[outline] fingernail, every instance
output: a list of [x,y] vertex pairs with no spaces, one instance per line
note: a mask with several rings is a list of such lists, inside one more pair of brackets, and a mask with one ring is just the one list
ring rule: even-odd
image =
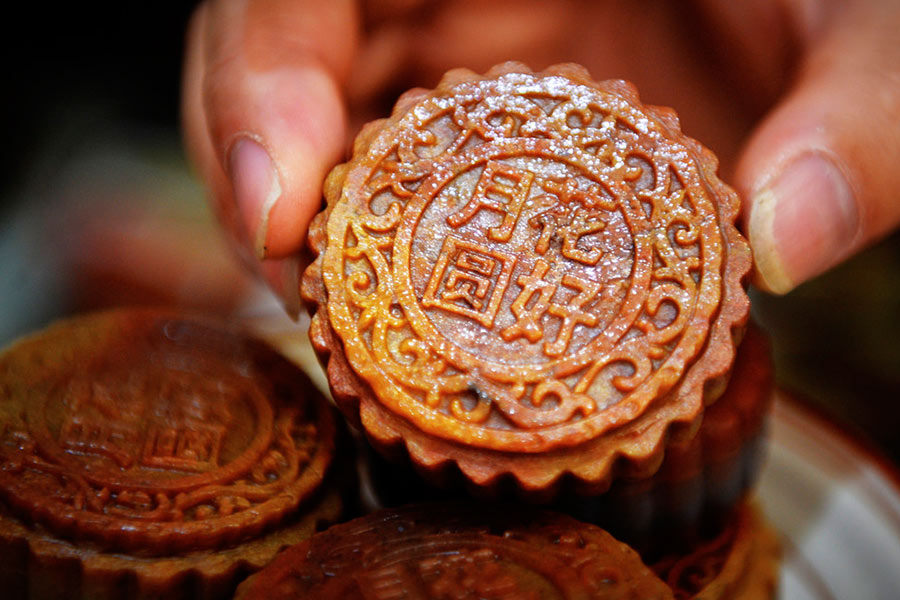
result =
[[269,155],[259,143],[247,137],[241,137],[233,144],[229,156],[229,169],[235,201],[255,254],[260,260],[266,258],[266,244],[269,216],[282,191],[279,176]]
[[847,180],[831,161],[819,154],[807,154],[790,163],[771,185],[754,196],[749,221],[749,235],[758,274],[765,286],[774,293],[783,294],[789,292],[797,285],[823,272],[848,254],[857,234],[859,219],[858,208]]

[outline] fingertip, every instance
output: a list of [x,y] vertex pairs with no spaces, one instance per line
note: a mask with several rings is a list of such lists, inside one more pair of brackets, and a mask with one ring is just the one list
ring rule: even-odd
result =
[[272,209],[282,195],[283,191],[279,175],[266,149],[256,140],[249,136],[241,136],[232,145],[227,157],[228,171],[232,184],[233,197],[253,253],[259,261],[267,257],[267,234]]
[[844,175],[832,160],[818,153],[808,153],[791,160],[772,182],[753,196],[748,219],[748,233],[754,252],[757,281],[763,289],[778,294],[787,293],[800,283],[818,275],[846,257],[854,247],[859,230],[860,215],[857,200]]
[[231,189],[219,196],[225,205],[223,212],[231,211],[240,221],[238,236],[259,259],[277,259],[295,254],[303,245],[308,224],[321,204],[321,185],[329,169],[339,160],[344,149],[346,124],[343,93],[339,82],[346,71],[355,48],[356,29],[355,4],[350,0],[330,2],[274,0],[266,3],[221,2],[210,5],[205,37],[202,103],[207,129],[206,134]]
[[787,275],[784,265],[780,257],[779,247],[775,242],[773,234],[774,224],[774,210],[777,200],[770,192],[762,192],[753,197],[745,228],[753,250],[754,266],[752,281],[755,286],[764,291],[775,294],[784,294],[790,291],[794,286],[793,279]]

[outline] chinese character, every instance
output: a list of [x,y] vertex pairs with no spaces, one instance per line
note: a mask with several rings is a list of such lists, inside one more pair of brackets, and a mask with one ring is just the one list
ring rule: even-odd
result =
[[488,231],[488,236],[492,241],[505,242],[510,240],[524,202],[528,196],[535,175],[531,172],[495,161],[488,161],[480,176],[470,200],[460,211],[447,217],[447,222],[453,227],[457,228],[468,222],[483,208],[503,215],[501,223]]
[[134,447],[139,444],[140,434],[139,425],[134,421],[135,402],[129,402],[128,398],[118,398],[105,386],[101,383],[75,379],[70,383],[64,402],[66,408],[65,417],[59,432],[59,444],[68,451],[81,454],[92,454],[107,457],[122,468],[129,468],[134,462]]
[[219,453],[226,431],[223,426],[189,421],[171,426],[155,424],[149,428],[141,461],[143,465],[159,468],[201,472],[216,468],[218,464]]
[[[542,280],[549,268],[549,264],[539,258],[530,275],[522,275],[517,278],[517,283],[523,289],[510,306],[511,311],[517,319],[513,325],[507,327],[500,331],[500,336],[506,341],[511,341],[523,336],[533,343],[543,338],[543,332],[540,322],[541,317],[545,314],[549,307],[557,286]],[[528,305],[535,293],[540,295],[537,299],[529,308]]]
[[567,258],[592,266],[597,264],[602,256],[602,252],[599,248],[583,249],[578,246],[580,240],[584,237],[603,230],[607,224],[602,220],[598,209],[615,210],[615,203],[604,196],[599,186],[593,185],[587,190],[581,190],[573,178],[567,178],[562,181],[547,180],[541,182],[540,186],[557,199],[556,204],[547,210],[529,219],[529,225],[542,231],[534,248],[538,254],[545,255],[552,239],[557,238],[562,240],[561,254]]
[[435,307],[473,319],[491,329],[503,295],[508,285],[515,262],[515,256],[475,243],[450,236],[445,241],[422,300],[424,307]]
[[562,285],[578,292],[567,303],[552,302],[558,286],[543,280],[549,269],[549,265],[539,258],[530,274],[518,277],[516,283],[523,288],[509,308],[516,318],[516,322],[499,333],[504,340],[511,341],[520,337],[526,337],[532,344],[543,338],[542,318],[547,313],[562,320],[556,339],[552,342],[545,342],[543,348],[545,354],[552,357],[559,356],[567,350],[576,326],[580,324],[592,327],[598,323],[598,318],[593,314],[582,309],[600,293],[601,287],[598,283],[569,274],[564,274],[561,281]]

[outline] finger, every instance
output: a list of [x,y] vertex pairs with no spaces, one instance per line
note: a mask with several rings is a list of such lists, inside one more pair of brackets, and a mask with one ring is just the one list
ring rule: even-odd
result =
[[229,233],[236,253],[251,273],[264,279],[272,290],[281,298],[289,315],[298,315],[300,308],[300,302],[296,290],[298,277],[296,259],[270,259],[262,263],[252,254],[248,234],[235,203],[230,180],[212,144],[203,106],[203,84],[205,68],[204,55],[204,43],[207,13],[206,5],[202,5],[195,13],[188,28],[182,87],[182,127],[185,138],[185,146],[191,162],[204,182],[211,200],[211,204],[219,219]]
[[755,132],[738,167],[737,184],[750,206],[743,217],[755,255],[757,284],[774,293],[786,293],[801,283],[825,271],[900,223],[900,204],[895,197],[900,186],[900,136],[897,128],[900,118],[900,6],[890,2],[858,2],[837,13],[814,34],[796,86]]
[[[201,99],[211,153],[230,185],[213,185],[221,214],[232,217],[231,231],[236,231],[235,220],[245,233],[237,238],[248,245],[258,259],[284,258],[300,250],[310,219],[320,207],[322,182],[329,169],[342,155],[346,128],[339,82],[348,69],[355,46],[356,30],[355,7],[353,1],[224,0],[209,2],[204,19]],[[203,135],[190,128],[189,135]]]

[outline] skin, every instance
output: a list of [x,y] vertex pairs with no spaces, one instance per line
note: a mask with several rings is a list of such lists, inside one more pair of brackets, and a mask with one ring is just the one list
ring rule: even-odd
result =
[[742,223],[756,258],[755,284],[771,292],[784,293],[835,265],[900,224],[900,129],[900,4],[893,0],[693,0],[686,2],[491,0],[391,0],[363,2],[344,0],[207,0],[197,10],[189,27],[182,100],[186,146],[221,220],[248,265],[268,281],[290,311],[297,311],[298,256],[310,221],[321,205],[321,183],[331,167],[342,160],[361,123],[388,114],[391,101],[410,86],[433,86],[446,69],[463,66],[481,72],[498,62],[515,58],[538,70],[557,62],[581,62],[596,79],[623,78],[635,82],[645,102],[671,106],[679,113],[684,131],[709,147],[720,157],[722,178],[734,185],[744,200]]

